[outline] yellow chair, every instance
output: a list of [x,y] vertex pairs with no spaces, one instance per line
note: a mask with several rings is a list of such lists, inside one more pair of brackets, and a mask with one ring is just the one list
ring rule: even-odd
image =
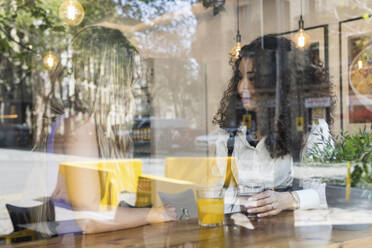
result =
[[189,189],[195,189],[203,185],[211,185],[224,184],[226,180],[236,185],[235,177],[237,176],[236,169],[235,160],[230,158],[224,157],[219,158],[213,157],[185,157],[181,158],[167,158],[165,165],[165,177],[159,177],[148,175],[142,175],[142,161],[138,159],[105,161],[61,163],[59,170],[60,174],[65,178],[69,201],[73,207],[83,209],[88,207],[98,200],[89,198],[91,196],[97,195],[101,191],[99,209],[104,210],[115,208],[119,201],[118,197],[120,192],[127,191],[127,192],[136,193],[136,207],[142,207],[150,205],[157,206],[162,205],[157,192],[162,192],[170,194],[180,193]]
[[136,206],[140,207],[147,206],[151,204],[156,207],[162,205],[162,203],[157,193],[161,192],[169,194],[175,194],[183,192],[191,188],[195,194],[197,188],[202,186],[213,185],[231,184],[236,186],[237,169],[234,158],[226,157],[171,157],[165,159],[165,177],[160,177],[148,175],[141,175],[139,179],[136,202]]
[[[142,172],[142,161],[139,159],[130,159],[126,160],[118,160],[83,162],[72,162],[60,163],[59,172],[65,179],[67,191],[70,202],[73,207],[88,206],[92,202],[96,202],[98,199],[93,199],[96,192],[101,192],[99,201],[100,201],[99,209],[104,210],[114,208],[118,205],[119,201],[118,197],[121,191],[125,191],[133,193],[137,192],[138,179]],[[92,192],[92,197],[89,199],[89,192]]]
[[170,157],[166,158],[165,167],[165,175],[167,178],[171,178],[180,180],[189,181],[202,185],[211,185],[224,184],[227,179],[229,184],[231,179],[233,184],[236,185],[237,172],[238,172],[236,164],[234,158],[228,157]]

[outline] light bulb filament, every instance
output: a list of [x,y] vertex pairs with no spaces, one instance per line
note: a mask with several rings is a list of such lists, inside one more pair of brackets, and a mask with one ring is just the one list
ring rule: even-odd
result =
[[49,70],[53,70],[57,67],[58,63],[58,58],[51,52],[49,52],[43,59],[43,63],[45,67]]
[[62,21],[71,26],[75,26],[79,24],[80,24],[84,17],[84,9],[80,3],[76,0],[66,0],[60,5],[59,10],[59,17],[60,17]]
[[240,49],[237,49],[236,52],[236,57],[238,58],[240,54]]
[[295,43],[297,48],[303,49],[308,47],[310,44],[310,38],[308,34],[303,31],[305,30],[301,29],[300,29],[294,37],[293,40]]
[[363,64],[362,60],[358,60],[358,68],[361,69],[363,68]]
[[240,54],[241,46],[240,42],[237,42],[235,46],[233,47],[231,51],[231,55],[234,59],[238,59]]
[[304,47],[305,45],[305,38],[302,33],[298,38],[298,46],[300,47]]
[[76,17],[78,13],[78,11],[76,7],[71,4],[68,6],[67,7],[67,15],[66,17],[71,20],[74,20]]
[[47,63],[50,68],[53,68],[54,66],[54,60],[50,55],[47,59]]

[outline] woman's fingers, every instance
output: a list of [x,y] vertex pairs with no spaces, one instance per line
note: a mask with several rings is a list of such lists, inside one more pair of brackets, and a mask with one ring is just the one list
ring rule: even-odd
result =
[[[287,200],[284,196],[288,196],[288,193],[282,193],[271,191],[267,191],[255,196],[250,198],[250,204],[245,204],[248,213],[253,213],[258,214],[258,217],[262,217],[279,214],[283,209],[287,209],[286,205]],[[255,198],[259,198],[258,200],[254,201],[251,200]]]
[[260,200],[257,201],[256,207],[260,207],[268,205],[273,203],[276,200],[272,197],[270,197]]
[[266,205],[271,204],[274,202],[275,202],[275,198],[272,195],[268,194],[267,193],[268,197],[264,198],[262,198],[259,200],[252,199],[252,197],[244,204],[246,208],[254,208],[261,207]]
[[280,213],[282,211],[279,209],[273,209],[273,210],[266,212],[258,214],[257,213],[257,217],[261,218],[264,217],[276,215]]
[[271,196],[272,195],[272,191],[270,190],[268,190],[253,196],[248,199],[251,200],[259,200],[267,198]]
[[249,213],[261,213],[270,211],[274,209],[275,209],[277,204],[273,201],[260,207],[250,208],[246,211]]

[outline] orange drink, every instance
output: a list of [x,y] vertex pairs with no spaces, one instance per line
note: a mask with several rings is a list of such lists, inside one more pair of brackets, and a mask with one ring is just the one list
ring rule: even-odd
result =
[[222,199],[198,199],[197,204],[198,204],[198,208],[199,222],[203,225],[212,225],[219,224],[223,223],[224,217],[224,200]]
[[223,199],[224,194],[223,189],[219,188],[202,188],[197,191],[198,198],[197,200],[198,210],[198,214],[199,224],[202,226],[217,226],[223,224],[224,218],[224,197]]

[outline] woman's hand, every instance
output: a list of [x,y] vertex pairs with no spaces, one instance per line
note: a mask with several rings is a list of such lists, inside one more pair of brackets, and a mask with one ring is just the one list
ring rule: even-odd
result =
[[158,223],[170,221],[175,221],[176,219],[177,214],[176,213],[176,209],[177,208],[166,205],[167,206],[155,208],[151,208],[146,219],[150,223]]
[[283,210],[290,210],[294,209],[295,204],[294,199],[289,192],[276,192],[269,190],[256,195],[249,198],[249,203],[246,204],[247,212],[250,213],[255,213],[258,217],[262,217],[275,215],[279,214]]

